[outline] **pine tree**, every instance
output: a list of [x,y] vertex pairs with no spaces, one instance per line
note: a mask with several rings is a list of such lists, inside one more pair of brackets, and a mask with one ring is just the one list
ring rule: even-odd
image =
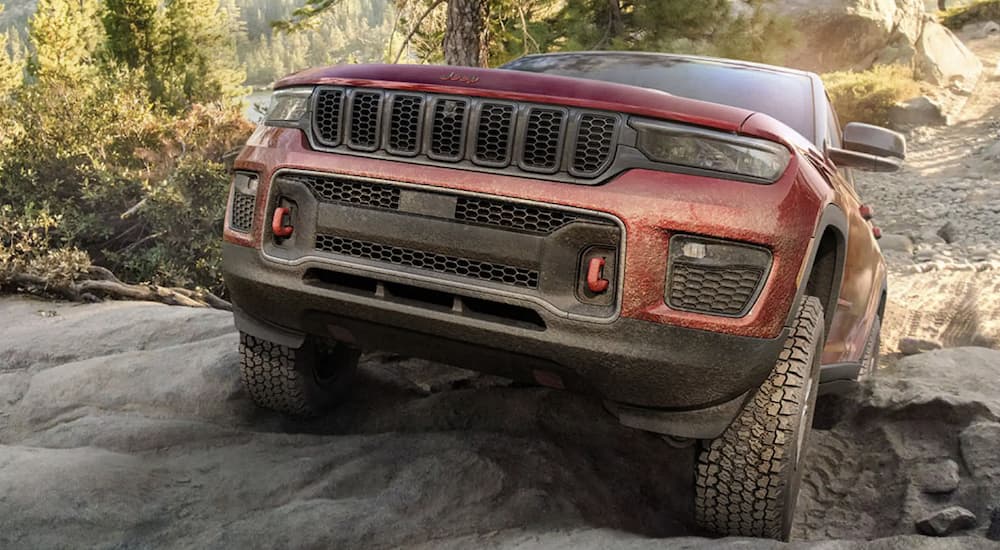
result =
[[39,0],[36,13],[29,22],[29,34],[34,53],[29,62],[29,71],[40,80],[59,80],[74,82],[93,74],[96,51],[103,40],[103,32],[99,25],[97,0]]
[[[4,34],[0,34],[0,98],[4,97],[20,83],[22,77],[20,64],[18,61],[17,52],[8,50],[8,36]],[[1,15],[5,7],[0,3],[0,13]]]
[[165,39],[159,61],[164,90],[161,100],[171,110],[180,110],[191,104],[221,101],[228,104],[238,104],[244,94],[242,83],[245,78],[245,71],[238,67],[234,37],[230,33],[233,25],[226,13],[221,11],[217,0],[171,0],[166,3],[164,22]]
[[158,0],[105,0],[102,21],[107,36],[105,46],[108,55],[115,61],[133,69],[143,69],[150,73],[155,73],[154,63],[162,38],[161,29],[162,23]]

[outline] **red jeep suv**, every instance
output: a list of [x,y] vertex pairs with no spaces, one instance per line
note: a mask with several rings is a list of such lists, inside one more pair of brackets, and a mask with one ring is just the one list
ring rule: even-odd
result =
[[694,508],[697,525],[720,534],[788,538],[815,401],[821,389],[844,389],[876,367],[880,316],[886,301],[886,273],[869,207],[859,202],[850,169],[897,170],[906,152],[901,135],[873,126],[849,123],[842,133],[820,79],[814,74],[749,63],[677,55],[600,52],[528,56],[499,69],[362,65],[309,70],[278,81],[267,116],[237,160],[225,224],[224,271],[239,328],[242,380],[257,404],[296,416],[317,415],[345,397],[361,351],[387,350],[595,396],[626,426],[661,434],[672,444],[698,444]]

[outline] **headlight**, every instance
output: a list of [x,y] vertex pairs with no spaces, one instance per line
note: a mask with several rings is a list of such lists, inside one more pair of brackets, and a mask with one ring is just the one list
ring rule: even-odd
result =
[[309,110],[309,104],[313,88],[291,88],[275,91],[270,101],[265,120],[265,124],[284,126],[297,125]]
[[632,119],[632,124],[638,132],[638,147],[650,160],[681,166],[740,176],[770,182],[777,180],[787,167],[791,156],[788,150],[780,144],[764,140],[738,136],[676,124]]

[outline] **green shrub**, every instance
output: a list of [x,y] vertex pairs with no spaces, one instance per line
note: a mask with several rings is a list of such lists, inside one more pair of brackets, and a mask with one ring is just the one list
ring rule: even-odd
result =
[[29,202],[46,205],[52,221],[46,226],[48,247],[57,250],[63,247],[77,248],[128,282],[147,282],[167,286],[201,286],[219,294],[222,290],[219,266],[219,246],[229,175],[223,158],[243,143],[252,128],[237,108],[198,104],[178,116],[153,107],[135,73],[124,72],[75,83],[70,87],[59,82],[35,82],[17,90],[0,115],[0,205],[20,205]]
[[59,225],[60,217],[52,215],[47,208],[36,208],[32,205],[27,205],[22,211],[16,211],[11,205],[1,205],[0,210],[0,287],[10,284],[15,275],[22,274],[40,277],[55,283],[70,282],[76,275],[85,271],[90,264],[90,259],[86,253],[72,247],[59,247],[52,245],[50,232]]
[[862,122],[884,126],[889,123],[888,115],[891,107],[899,101],[911,98],[919,93],[919,85],[914,81],[911,69],[893,64],[892,66],[878,66],[862,72],[849,71],[829,73],[822,76],[834,106],[843,124],[851,122]]
[[942,24],[954,30],[958,30],[969,23],[991,21],[1000,21],[1000,0],[980,0],[970,5],[953,8],[946,10],[940,14],[940,20]]

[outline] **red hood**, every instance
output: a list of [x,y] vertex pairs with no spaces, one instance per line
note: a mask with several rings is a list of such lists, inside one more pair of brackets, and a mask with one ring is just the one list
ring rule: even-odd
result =
[[311,69],[284,78],[277,82],[275,89],[293,86],[323,84],[386,88],[510,99],[530,102],[558,104],[628,113],[695,124],[735,133],[753,112],[747,110],[685,98],[649,89],[613,83],[528,72],[464,67],[423,65],[374,65],[344,65]]

